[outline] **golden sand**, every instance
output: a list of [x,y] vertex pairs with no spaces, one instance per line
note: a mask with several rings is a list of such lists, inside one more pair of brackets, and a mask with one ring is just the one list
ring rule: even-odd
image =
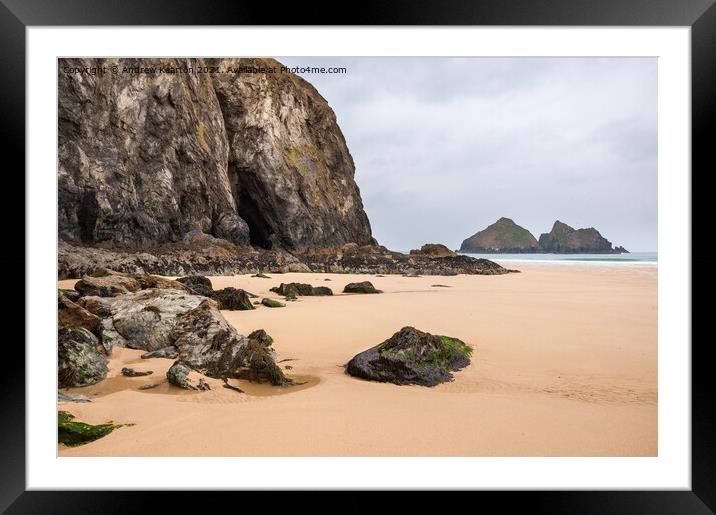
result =
[[[223,388],[220,381],[207,377],[211,392],[187,392],[168,385],[164,374],[173,360],[138,358],[142,352],[116,348],[111,358],[108,379],[95,386],[65,390],[88,395],[90,403],[62,402],[59,406],[87,423],[134,423],[94,442],[75,448],[60,447],[60,456],[655,456],[657,452],[657,270],[655,266],[518,265],[523,273],[498,276],[417,277],[296,273],[271,275],[271,280],[241,276],[211,278],[214,288],[233,286],[279,300],[268,288],[293,280],[333,288],[335,297],[302,297],[283,308],[258,307],[252,311],[223,311],[226,317],[242,335],[263,327],[272,337],[286,374],[305,384],[288,389],[233,381],[245,394]],[[406,324],[428,332],[458,337],[475,348],[471,365],[455,374],[455,381],[435,387],[401,386],[365,381],[347,376],[342,366],[357,353],[383,341]],[[378,295],[340,294],[345,283],[367,279],[386,293]],[[119,374],[122,366],[155,371],[150,377],[124,378]],[[161,382],[157,389],[137,390],[141,383]],[[60,287],[72,287],[74,281],[60,281]]]

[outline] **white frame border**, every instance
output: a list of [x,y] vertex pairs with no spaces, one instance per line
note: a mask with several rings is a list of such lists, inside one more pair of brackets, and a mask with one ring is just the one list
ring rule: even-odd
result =
[[[161,27],[27,27],[27,150],[27,333],[26,361],[27,489],[93,489],[380,488],[575,489],[691,489],[691,454],[690,208],[691,139],[690,28],[570,27],[391,28]],[[659,173],[659,331],[659,455],[654,458],[133,458],[58,458],[56,442],[56,357],[49,350],[56,339],[56,126],[56,60],[58,56],[106,56],[646,56],[659,57]],[[186,474],[187,470],[201,470],[201,474]]]

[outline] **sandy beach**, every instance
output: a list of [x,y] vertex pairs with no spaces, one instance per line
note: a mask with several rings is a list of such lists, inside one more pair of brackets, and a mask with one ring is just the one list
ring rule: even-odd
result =
[[[61,402],[59,407],[87,423],[132,423],[94,442],[77,447],[59,447],[59,456],[655,456],[657,452],[657,266],[642,265],[543,265],[519,263],[522,273],[497,276],[466,275],[417,277],[305,273],[271,274],[271,280],[247,276],[211,277],[214,288],[239,287],[265,297],[284,300],[268,290],[282,282],[305,282],[334,289],[334,297],[301,297],[280,310],[259,306],[254,311],[221,311],[242,335],[263,327],[273,338],[281,367],[302,385],[285,389],[233,380],[246,394],[222,388],[220,380],[205,378],[213,390],[205,392],[184,391],[166,384],[165,372],[173,361],[166,359],[139,359],[142,351],[114,348],[108,378],[97,385],[62,390],[89,396],[90,403]],[[455,381],[430,388],[369,382],[345,375],[343,366],[353,355],[385,340],[402,327],[411,325],[425,331],[457,337],[475,348],[471,365],[455,374]],[[340,294],[346,283],[369,279],[383,295]],[[119,371],[128,364],[137,370],[153,370],[152,376],[125,379]],[[165,383],[152,390],[137,390],[141,384],[161,381]],[[75,280],[60,281],[60,288],[71,288]]]

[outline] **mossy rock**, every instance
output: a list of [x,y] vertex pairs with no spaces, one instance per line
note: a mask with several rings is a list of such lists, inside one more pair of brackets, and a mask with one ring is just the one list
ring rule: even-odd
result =
[[246,291],[232,287],[228,287],[221,290],[214,291],[212,298],[218,302],[220,309],[225,310],[250,310],[255,309],[250,301],[250,297]]
[[67,327],[58,329],[58,383],[60,387],[75,387],[92,385],[102,380],[106,377],[108,369],[105,357],[98,350],[99,342],[95,335],[83,327]]
[[404,327],[390,338],[378,345],[356,355],[346,366],[347,373],[360,378],[397,384],[414,384],[426,386],[433,386],[453,379],[452,373],[469,365],[473,349],[462,341],[453,337],[429,334],[410,327]]
[[261,304],[267,307],[272,308],[276,308],[285,307],[285,304],[282,303],[272,299],[267,298],[263,298],[261,302]]
[[382,291],[377,289],[373,286],[371,282],[367,281],[362,282],[350,283],[344,287],[344,293],[367,294],[375,294],[382,293]]
[[270,291],[274,292],[280,295],[287,297],[290,295],[301,296],[329,296],[334,294],[330,288],[323,286],[313,287],[312,285],[305,283],[281,283],[280,286],[271,288]]
[[123,426],[127,426],[132,424],[117,424],[109,423],[97,425],[93,425],[76,421],[73,415],[65,411],[58,411],[58,442],[70,446],[77,446],[85,444],[103,437],[110,433],[115,429]]
[[258,273],[253,275],[250,277],[261,278],[270,279],[271,277],[266,275],[261,272]]

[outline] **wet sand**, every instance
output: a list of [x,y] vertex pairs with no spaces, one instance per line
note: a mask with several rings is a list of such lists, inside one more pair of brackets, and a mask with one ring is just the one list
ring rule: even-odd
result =
[[[95,386],[63,390],[88,395],[90,403],[61,402],[59,407],[90,423],[134,423],[90,444],[72,448],[59,447],[60,456],[655,456],[657,452],[657,267],[645,265],[539,265],[519,263],[522,273],[497,276],[416,277],[301,273],[270,274],[271,280],[244,276],[211,278],[214,288],[239,287],[262,296],[284,300],[267,290],[283,282],[299,281],[333,288],[334,297],[302,297],[283,308],[258,307],[252,311],[223,311],[224,315],[243,335],[261,327],[274,337],[274,345],[287,375],[306,384],[286,389],[231,380],[247,393],[243,394],[222,387],[219,380],[207,378],[211,392],[186,392],[168,385],[164,374],[173,360],[139,358],[141,351],[116,349],[111,358],[108,379]],[[382,341],[407,324],[432,333],[456,336],[475,348],[471,365],[455,375],[455,381],[432,388],[375,383],[346,376],[343,365],[355,354]],[[367,279],[386,293],[378,295],[340,294],[345,283]],[[121,378],[121,367],[129,365],[137,370],[153,370],[151,377]],[[161,382],[157,389],[137,390],[141,383]],[[60,287],[71,287],[75,281],[60,281]]]

